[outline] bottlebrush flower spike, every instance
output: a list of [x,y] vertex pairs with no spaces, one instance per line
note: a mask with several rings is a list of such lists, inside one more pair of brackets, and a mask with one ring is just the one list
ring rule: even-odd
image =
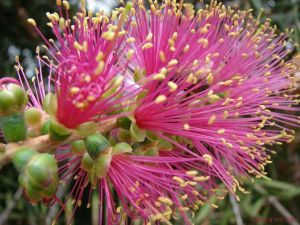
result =
[[[50,66],[53,70],[53,78],[55,82],[55,91],[57,98],[57,111],[56,116],[58,121],[65,126],[69,128],[74,128],[82,123],[98,119],[94,118],[101,113],[110,113],[120,109],[120,103],[124,102],[128,99],[136,95],[138,89],[126,83],[127,76],[126,68],[134,52],[132,50],[126,51],[127,47],[124,40],[126,32],[124,24],[126,19],[126,14],[130,13],[130,8],[121,8],[115,11],[111,18],[106,17],[103,13],[98,13],[93,17],[92,12],[88,12],[88,16],[84,5],[73,20],[69,20],[69,4],[66,0],[58,3],[59,13],[46,13],[50,21],[48,24],[51,28],[57,40],[47,40],[40,31],[32,18],[27,21],[33,25],[44,40],[50,57],[53,62]],[[47,62],[47,56],[44,60]]]
[[[128,216],[134,219],[142,218],[144,224],[151,224],[157,222],[163,222],[166,224],[173,224],[169,221],[174,217],[181,215],[187,225],[191,223],[187,215],[209,201],[209,197],[212,193],[222,200],[225,193],[223,189],[216,193],[216,187],[215,178],[212,172],[205,166],[200,165],[201,161],[196,157],[185,157],[177,152],[161,152],[160,156],[155,157],[147,156],[138,156],[123,154],[114,154],[110,160],[108,173],[103,176],[98,178],[94,184],[90,183],[89,175],[86,169],[82,165],[84,160],[84,156],[75,156],[71,153],[65,153],[62,149],[58,151],[57,157],[62,165],[59,170],[62,179],[64,183],[70,182],[72,178],[76,178],[75,182],[69,196],[66,201],[72,200],[74,205],[72,216],[72,220],[75,215],[76,209],[86,202],[88,209],[91,205],[91,196],[94,188],[98,191],[100,205],[99,218],[99,225],[105,222],[104,218],[107,218],[106,223],[110,225],[121,224],[124,219]],[[110,187],[114,189],[120,202],[118,204],[114,199],[114,193]],[[217,208],[217,205],[210,203],[213,207]],[[106,210],[102,212],[105,204]],[[189,170],[194,167],[196,170]]]
[[[140,57],[135,58],[135,66],[145,70],[148,76],[155,78],[145,88],[148,92],[145,98],[140,100],[134,114],[135,121],[139,128],[149,130],[178,146],[191,156],[198,157],[234,192],[238,186],[233,174],[244,175],[250,173],[260,177],[265,177],[266,173],[264,169],[265,165],[270,162],[270,146],[292,140],[294,131],[284,126],[300,123],[298,117],[289,112],[298,111],[295,106],[298,104],[297,95],[293,95],[293,79],[292,74],[294,67],[291,63],[283,61],[289,52],[285,33],[277,35],[275,29],[271,27],[268,19],[263,25],[253,18],[250,12],[235,12],[213,1],[210,7],[200,10],[186,26],[187,16],[176,16],[177,6],[166,1],[165,5],[159,9],[153,3],[148,14],[141,5],[137,9],[137,25],[133,30],[136,40],[145,40],[145,36],[150,31],[153,35],[153,45],[150,49],[140,48]],[[188,147],[171,139],[174,135],[182,139],[182,143],[191,142]],[[185,52],[183,47],[190,42],[194,43],[189,52]],[[158,56],[163,51],[166,61],[161,63]],[[165,68],[165,76],[160,76],[160,68]],[[178,41],[170,41],[174,33]],[[169,22],[176,25],[172,27]]]

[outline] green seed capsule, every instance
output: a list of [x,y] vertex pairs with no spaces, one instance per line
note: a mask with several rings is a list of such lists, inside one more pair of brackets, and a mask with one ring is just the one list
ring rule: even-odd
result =
[[22,108],[26,106],[28,101],[28,97],[27,94],[22,87],[16,84],[12,83],[11,83],[7,85],[7,89],[15,96],[17,105],[18,107]]
[[7,90],[3,89],[1,90],[0,91],[0,111],[6,112],[12,108],[13,107],[17,105],[17,100],[13,93]]
[[103,153],[104,153],[110,148],[110,144],[106,138],[102,135],[97,133],[84,138],[86,139],[84,140],[87,151],[91,158],[95,160],[96,159]]
[[27,133],[27,128],[25,123],[23,114],[16,114],[8,116],[2,117],[1,118],[1,129],[6,142],[18,142],[26,139]]
[[38,154],[31,158],[26,168],[26,172],[30,178],[41,184],[42,186],[46,187],[54,180],[58,177],[58,168],[56,160],[54,156],[47,153],[42,153],[44,154]]
[[35,150],[31,148],[22,148],[15,153],[12,158],[12,161],[17,170],[22,171],[22,170],[27,164],[34,155],[37,154],[36,150]]
[[86,151],[86,149],[85,144],[83,140],[80,140],[73,142],[71,146],[71,150],[74,155],[83,155]]
[[155,147],[146,149],[146,151],[144,153],[145,156],[159,156],[159,152],[158,152],[157,148],[153,148]]
[[35,126],[40,124],[42,120],[42,113],[39,109],[35,108],[30,108],[26,110],[24,114],[26,124],[30,126]]
[[67,139],[71,134],[71,131],[65,127],[61,124],[56,121],[52,120],[51,121],[49,126],[49,130],[50,138],[52,141],[63,141]]

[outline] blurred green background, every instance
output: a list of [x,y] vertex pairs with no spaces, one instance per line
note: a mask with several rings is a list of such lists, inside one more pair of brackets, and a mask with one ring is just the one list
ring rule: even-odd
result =
[[[209,206],[204,206],[196,213],[194,221],[195,225],[207,225],[212,224],[221,225],[232,224],[243,225],[284,224],[299,225],[300,217],[300,154],[299,150],[300,136],[299,131],[294,142],[277,148],[277,154],[273,156],[273,163],[267,169],[272,182],[257,179],[254,183],[250,182],[244,184],[252,194],[240,195],[242,201],[238,202],[230,196],[226,196],[225,201],[221,201],[219,209],[213,209]],[[0,0],[0,76],[15,76],[14,61],[16,55],[19,55],[29,77],[33,75],[35,66],[34,57],[35,48],[42,40],[26,22],[28,17],[34,17],[43,32],[47,37],[51,37],[51,33],[46,25],[47,19],[45,15],[46,12],[55,10],[55,0]],[[17,179],[18,175],[12,166],[8,165],[1,169],[0,174],[0,225],[47,225],[52,223],[52,218],[57,214],[57,207],[48,208],[42,205],[32,206],[22,198],[22,192],[18,187]],[[230,0],[222,2],[236,8],[248,9],[253,7],[255,16],[259,13],[260,9],[264,9],[263,19],[270,16],[273,22],[283,32],[286,28],[295,29],[291,36],[295,43],[300,43],[300,0]],[[83,207],[76,212],[73,225],[97,225],[97,210],[88,210]],[[108,12],[119,3],[111,0],[88,0],[88,7],[93,10],[103,9]],[[76,10],[79,0],[71,0],[70,2]],[[66,224],[64,219],[70,215],[64,215],[59,224]],[[202,4],[197,1],[187,1],[194,3],[197,8]],[[294,56],[298,54],[300,50],[296,45]],[[61,189],[59,194],[63,194],[65,190]],[[181,220],[177,224],[184,224]],[[95,197],[95,204],[98,204]],[[300,61],[299,66],[300,73]]]

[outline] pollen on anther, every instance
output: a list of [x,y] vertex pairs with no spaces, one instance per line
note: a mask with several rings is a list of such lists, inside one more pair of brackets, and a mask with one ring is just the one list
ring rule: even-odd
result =
[[164,95],[160,95],[155,99],[155,103],[159,104],[160,103],[165,102],[167,99],[168,98]]

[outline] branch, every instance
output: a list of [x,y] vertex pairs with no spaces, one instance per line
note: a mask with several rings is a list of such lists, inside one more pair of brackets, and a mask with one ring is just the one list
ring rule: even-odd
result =
[[244,225],[241,214],[239,206],[233,194],[230,194],[229,197],[230,197],[230,201],[232,205],[234,214],[235,214],[236,220],[237,225]]
[[285,217],[287,223],[291,225],[299,225],[299,223],[297,221],[290,213],[279,201],[276,197],[272,196],[271,195],[268,199],[268,200],[278,211],[279,212],[280,212],[283,217]]
[[23,192],[21,186],[16,192],[14,195],[13,199],[10,202],[6,208],[0,215],[0,225],[5,225],[9,216],[14,208],[15,208],[17,203],[21,197]]
[[[53,151],[59,146],[68,145],[77,140],[83,139],[83,137],[79,136],[75,131],[69,138],[62,142],[55,142],[49,139],[49,135],[45,135],[25,140],[26,141],[15,143],[1,144],[0,147],[0,168],[9,162],[10,162],[14,154],[20,149],[26,147],[32,148],[36,150],[37,152],[41,153],[45,153]],[[98,128],[97,131],[101,133],[106,133],[106,132],[111,130],[115,125],[116,120],[110,120],[104,123],[100,123]]]

